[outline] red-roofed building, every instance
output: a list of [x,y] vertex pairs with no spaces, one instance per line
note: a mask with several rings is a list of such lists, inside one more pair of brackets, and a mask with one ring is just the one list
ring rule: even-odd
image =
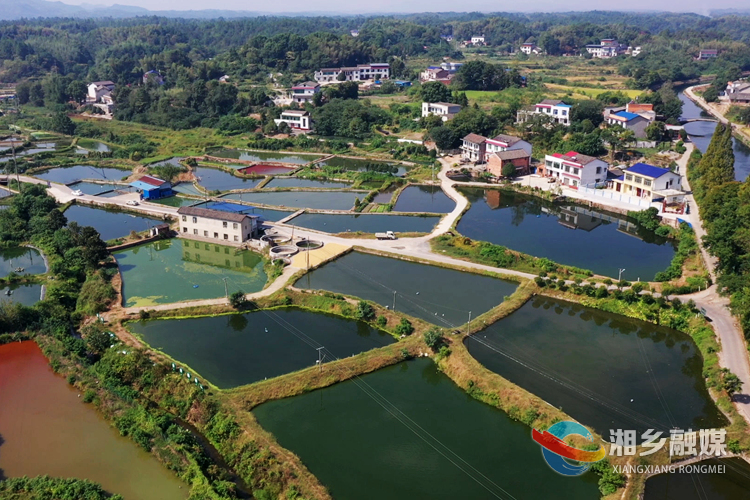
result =
[[605,182],[607,178],[607,173],[609,165],[604,161],[594,157],[580,154],[574,151],[570,151],[564,154],[558,153],[546,156],[544,167],[537,170],[537,172],[547,177],[553,177],[559,184],[577,189],[580,185],[593,187],[595,185]]
[[137,191],[141,193],[143,199],[158,199],[171,196],[174,194],[172,190],[171,183],[149,175],[144,175],[135,181],[131,182],[130,186],[135,187]]

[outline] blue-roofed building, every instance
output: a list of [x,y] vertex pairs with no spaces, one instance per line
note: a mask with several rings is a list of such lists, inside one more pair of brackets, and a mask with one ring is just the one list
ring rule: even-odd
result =
[[646,128],[651,122],[648,118],[636,113],[625,111],[621,111],[614,113],[610,113],[606,121],[609,125],[616,126],[620,126],[628,130],[632,130],[636,138],[643,139],[647,137]]
[[663,168],[643,163],[637,163],[623,171],[623,175],[609,181],[608,188],[628,196],[647,199],[653,201],[669,200],[674,201],[684,199],[684,193],[681,188],[681,176],[667,168]]
[[174,195],[170,181],[165,181],[149,175],[144,175],[135,181],[131,182],[130,186],[135,188],[142,195],[142,199],[147,200],[154,200],[169,197]]

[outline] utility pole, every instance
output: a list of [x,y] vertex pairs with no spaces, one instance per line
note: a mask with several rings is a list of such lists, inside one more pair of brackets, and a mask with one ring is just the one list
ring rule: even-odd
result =
[[467,332],[467,336],[470,332],[471,314],[472,314],[471,311],[469,311],[468,315]]
[[225,277],[223,278],[222,278],[224,282],[225,288],[225,295],[228,301],[228,293],[227,278]]
[[317,349],[319,356],[317,363],[319,367],[319,371],[322,372],[322,349],[324,349],[324,347],[322,346],[318,348]]
[[393,302],[392,309],[395,313],[396,292],[397,293],[394,289],[393,294]]
[[618,281],[622,281],[622,277],[621,279],[622,273],[627,269],[623,268],[620,268],[622,269],[619,269]]

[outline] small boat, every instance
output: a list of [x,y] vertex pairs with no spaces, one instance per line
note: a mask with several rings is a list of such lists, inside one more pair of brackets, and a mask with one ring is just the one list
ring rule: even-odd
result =
[[9,289],[5,291],[5,295],[9,295],[8,296],[12,294],[12,291]]

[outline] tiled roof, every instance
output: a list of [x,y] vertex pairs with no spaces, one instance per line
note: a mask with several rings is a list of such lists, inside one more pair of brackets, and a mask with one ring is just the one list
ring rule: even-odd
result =
[[585,165],[593,161],[597,160],[597,158],[586,155],[580,154],[574,151],[569,151],[567,154],[555,153],[552,156],[563,160],[577,163],[581,165]]
[[312,88],[319,87],[319,84],[315,82],[307,81],[296,85],[292,87],[293,89],[298,88]]
[[510,160],[530,157],[531,155],[521,148],[516,150],[510,150],[502,151],[494,153],[496,156],[502,160]]
[[491,140],[504,143],[510,146],[517,143],[517,142],[521,141],[521,138],[514,136],[503,134],[499,134],[491,139]]
[[137,180],[155,187],[158,187],[168,182],[149,175],[144,175]]
[[658,178],[666,174],[672,172],[668,169],[659,167],[643,163],[637,163],[626,170],[627,173],[632,173],[640,175],[651,178]]
[[183,206],[178,209],[177,213],[180,215],[193,216],[238,223],[249,217],[249,215],[204,208],[200,208],[189,206]]
[[469,134],[462,139],[466,141],[479,144],[480,143],[484,142],[488,139],[480,135],[472,133]]
[[538,104],[548,105],[555,106],[557,105],[562,104],[563,104],[563,102],[559,100],[549,99],[545,99]]

